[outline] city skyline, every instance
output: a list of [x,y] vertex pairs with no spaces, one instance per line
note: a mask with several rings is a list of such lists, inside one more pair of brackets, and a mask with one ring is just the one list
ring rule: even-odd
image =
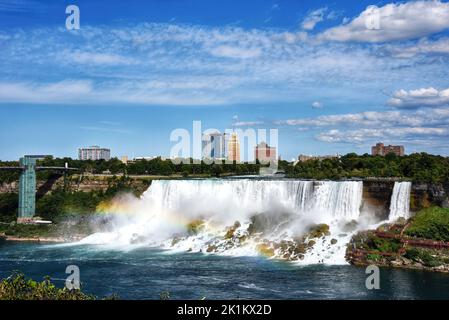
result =
[[[297,2],[288,0],[211,3],[204,0],[186,2],[137,1],[131,6],[119,3],[79,1],[81,29],[66,30],[66,2],[0,0],[0,109],[7,119],[0,127],[0,160],[16,160],[24,154],[52,154],[57,157],[76,157],[80,146],[100,145],[110,148],[114,157],[170,156],[170,133],[179,127],[190,130],[193,121],[200,120],[206,128],[237,129],[279,129],[278,155],[289,162],[300,154],[323,155],[327,154],[370,153],[371,147],[380,141],[388,145],[406,145],[407,154],[421,151],[449,156],[449,3],[445,1],[374,2],[365,0],[328,4],[322,1]],[[377,4],[380,28],[368,28],[365,19],[372,9]]]

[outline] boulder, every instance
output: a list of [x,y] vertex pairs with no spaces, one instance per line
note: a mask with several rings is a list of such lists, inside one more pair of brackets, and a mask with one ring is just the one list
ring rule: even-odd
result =
[[200,231],[204,229],[204,221],[199,219],[195,220],[194,220],[187,224],[187,233],[190,235],[195,235],[199,233]]
[[309,238],[319,238],[321,237],[330,235],[329,226],[330,225],[324,224],[317,224],[319,225],[314,225],[310,227],[306,235]]
[[262,243],[256,246],[257,251],[261,254],[265,256],[270,257],[274,256],[274,249],[269,246],[268,244]]
[[312,240],[311,240],[307,243],[307,247],[313,247],[316,243],[316,241]]

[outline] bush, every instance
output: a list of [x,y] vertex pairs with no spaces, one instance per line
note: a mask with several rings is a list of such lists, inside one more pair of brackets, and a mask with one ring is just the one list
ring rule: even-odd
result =
[[22,273],[16,273],[0,282],[0,300],[96,300],[95,296],[86,294],[78,290],[69,290],[66,288],[57,288],[47,276],[42,282],[37,282],[31,279],[27,279]]
[[377,237],[373,237],[371,240],[370,246],[371,248],[380,252],[387,252],[385,253],[397,252],[401,247],[401,243],[396,239],[385,239]]
[[379,261],[381,258],[381,256],[377,254],[367,254],[367,257],[366,255],[367,260],[372,261]]
[[18,201],[18,194],[14,193],[3,193],[5,194],[0,194],[0,221],[7,222],[14,221],[17,215]]
[[431,254],[427,249],[409,248],[404,255],[404,257],[405,257],[416,262],[422,263],[424,265],[430,267],[436,267],[441,265],[445,262],[431,255]]

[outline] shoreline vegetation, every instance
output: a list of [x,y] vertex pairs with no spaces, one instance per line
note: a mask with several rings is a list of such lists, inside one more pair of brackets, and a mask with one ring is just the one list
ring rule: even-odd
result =
[[407,220],[401,219],[391,223],[386,223],[373,230],[362,231],[353,236],[347,247],[346,256],[346,260],[351,264],[360,266],[364,266],[373,264],[378,266],[431,271],[449,273],[449,208],[431,207],[420,211],[413,217]]

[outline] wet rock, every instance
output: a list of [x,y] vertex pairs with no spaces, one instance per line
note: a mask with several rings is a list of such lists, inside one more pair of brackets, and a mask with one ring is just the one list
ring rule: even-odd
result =
[[266,231],[272,230],[282,222],[286,221],[290,218],[289,214],[285,213],[274,215],[270,212],[264,212],[251,217],[251,223],[247,231],[251,234],[258,233],[262,233]]
[[179,237],[175,237],[172,239],[171,246],[175,246],[178,242],[182,240],[183,239]]
[[272,248],[268,245],[264,243],[260,244],[259,243],[256,247],[257,251],[261,254],[268,257],[271,257],[275,255],[274,249]]
[[224,239],[230,239],[234,237],[234,235],[235,229],[231,228],[229,228],[225,234],[224,237]]
[[386,223],[381,225],[375,230],[378,232],[386,232],[390,229],[391,225],[391,224]]
[[195,235],[197,234],[204,229],[204,221],[199,219],[198,219],[191,222],[187,225],[187,233],[190,235]]
[[334,245],[339,241],[337,239],[333,238],[334,239],[330,239],[332,240],[330,241],[332,245]]
[[343,227],[343,231],[348,232],[350,232],[355,231],[358,225],[358,222],[355,220],[351,220],[351,221],[346,223]]
[[325,224],[317,224],[319,225],[315,225],[309,228],[309,230],[306,235],[309,238],[321,238],[321,237],[330,235],[330,233],[329,229],[330,229],[329,225]]
[[294,253],[297,254],[302,254],[306,252],[306,248],[304,244],[297,244],[294,248]]
[[237,238],[240,244],[241,243],[242,243],[246,241],[247,240],[247,236],[243,235]]
[[209,245],[206,251],[206,252],[210,253],[211,252],[215,252],[217,249],[217,247],[213,245]]
[[316,243],[316,241],[312,240],[310,240],[307,245],[309,247],[313,247]]

